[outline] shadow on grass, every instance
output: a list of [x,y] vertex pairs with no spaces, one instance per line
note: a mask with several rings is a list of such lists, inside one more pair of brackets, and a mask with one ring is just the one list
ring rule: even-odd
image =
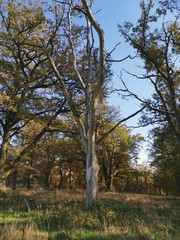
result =
[[[131,203],[132,202],[127,203],[116,199],[102,199],[95,204],[93,208],[88,208],[83,200],[57,201],[43,201],[38,198],[26,198],[13,205],[11,199],[4,203],[0,201],[0,226],[2,229],[4,221],[9,225],[12,223],[16,223],[19,228],[22,229],[26,227],[26,225],[32,224],[38,232],[45,232],[49,240],[117,240],[138,240],[163,239],[164,235],[163,229],[167,229],[167,222],[171,221],[169,226],[168,224],[169,232],[173,226],[172,233],[167,233],[167,238],[179,229],[179,211],[174,213],[170,207],[166,208],[166,205],[162,207],[158,206],[150,205],[143,202],[140,204],[135,202]],[[141,236],[141,231],[139,231],[139,227],[148,229],[146,230],[154,234],[154,238],[150,238],[146,236]],[[153,232],[157,225],[159,224],[162,229],[159,230],[162,237],[156,238],[155,239],[156,233]],[[109,229],[112,225],[118,231],[110,231],[104,234],[104,229]],[[123,226],[129,230],[123,231]]]
[[71,237],[67,234],[63,233],[58,233],[51,236],[50,237],[49,235],[48,240],[149,240],[149,238],[142,236],[129,236],[126,234],[108,234],[108,236],[100,236],[99,234],[91,233],[91,236],[80,236],[76,235],[76,237]]
[[143,237],[132,236],[128,236],[125,234],[112,234],[107,236],[105,236],[107,237],[103,236],[102,237],[97,235],[85,237],[81,237],[73,238],[73,240],[149,240],[149,238]]
[[57,233],[52,235],[48,237],[48,240],[72,240],[72,238],[71,238],[66,234],[63,232],[59,232]]

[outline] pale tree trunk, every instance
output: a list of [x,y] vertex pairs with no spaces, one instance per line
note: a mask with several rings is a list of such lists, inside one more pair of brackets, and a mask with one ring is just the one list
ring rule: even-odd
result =
[[98,199],[98,177],[99,167],[97,159],[96,154],[95,152],[91,152],[87,155],[86,170],[86,201],[87,205],[92,206]]
[[[96,153],[96,135],[97,137],[96,130],[97,132],[96,125],[96,114],[95,114],[97,103],[99,99],[104,82],[105,72],[105,43],[104,32],[99,23],[95,19],[91,11],[91,9],[86,0],[81,0],[81,1],[86,12],[86,16],[88,20],[89,29],[87,28],[88,31],[91,32],[91,28],[90,25],[93,27],[98,35],[99,41],[99,59],[98,76],[96,80],[96,85],[94,86],[91,73],[93,64],[91,61],[91,47],[93,47],[89,45],[90,40],[88,35],[87,38],[87,52],[89,55],[89,76],[87,80],[87,84],[85,88],[86,110],[85,124],[86,138],[87,146],[85,146],[86,154],[86,202],[88,206],[92,206],[98,199],[98,179],[99,167],[97,158]],[[82,137],[83,140],[83,134]]]
[[87,205],[92,206],[98,199],[98,178],[99,168],[98,161],[96,153],[95,137],[96,133],[93,124],[92,125],[86,140],[87,146],[85,146],[86,152],[86,201]]
[[[86,201],[87,205],[92,206],[98,199],[98,178],[99,168],[98,161],[96,153],[96,119],[95,112],[97,103],[97,99],[95,97],[93,98],[92,94],[88,89],[86,92],[86,105],[85,126],[85,130],[86,134],[82,134],[81,138],[82,137],[86,154]],[[81,133],[83,130],[83,128],[81,128]]]

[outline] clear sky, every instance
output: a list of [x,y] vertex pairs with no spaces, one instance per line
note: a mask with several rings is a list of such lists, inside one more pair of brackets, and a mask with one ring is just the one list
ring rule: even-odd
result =
[[[122,24],[126,21],[129,21],[133,23],[136,23],[141,14],[139,4],[141,0],[95,0],[94,8],[94,12],[102,10],[95,15],[97,20],[101,25],[105,31],[106,41],[106,50],[111,51],[118,42],[122,42],[112,55],[114,59],[122,59],[128,55],[134,53],[132,47],[129,46],[129,44],[124,42],[123,38],[119,34],[117,25]],[[126,73],[123,77],[123,79],[130,90],[135,93],[141,97],[147,97],[152,93],[152,89],[151,84],[144,80],[139,80],[129,76]],[[112,68],[114,74],[113,79],[113,86],[117,88],[122,88],[121,80],[116,76],[119,75],[122,68],[123,68],[130,72],[138,74],[140,73],[140,68],[137,66],[142,64],[142,62],[137,60],[135,61],[127,60],[121,63],[113,63]],[[128,101],[116,96],[111,96],[110,103],[111,105],[120,106],[121,116],[126,117],[136,111],[140,108],[140,103],[133,99]],[[147,139],[148,128],[139,128],[132,130],[132,134],[140,133]],[[146,143],[144,143],[140,155],[140,161],[147,161],[147,155],[145,151],[146,147]],[[127,126],[137,126],[139,115],[126,122]]]

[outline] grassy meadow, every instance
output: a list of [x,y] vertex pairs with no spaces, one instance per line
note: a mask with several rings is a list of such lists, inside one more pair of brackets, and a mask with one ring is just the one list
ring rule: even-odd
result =
[[56,191],[49,191],[41,190],[35,191],[19,190],[13,191],[9,190],[5,196],[0,196],[0,240],[32,240],[48,240],[52,239],[63,240],[122,240],[180,240],[180,197],[175,197],[155,196],[135,194],[113,193],[101,193],[99,202],[91,209],[87,208],[84,202],[84,192],[80,191],[70,191],[66,190]]

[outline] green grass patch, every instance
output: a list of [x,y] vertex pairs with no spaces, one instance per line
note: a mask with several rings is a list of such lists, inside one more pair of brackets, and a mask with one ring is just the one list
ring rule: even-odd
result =
[[[22,197],[21,200],[17,205],[13,200],[13,204],[10,197],[5,200],[0,202],[0,239],[7,240],[11,239],[16,240],[22,239],[27,240],[31,239],[44,240],[48,239],[77,240],[94,240],[92,239],[107,240],[123,239],[132,240],[160,240],[164,239],[171,240],[178,240],[180,235],[180,215],[178,209],[180,200],[173,201],[173,199],[165,200],[161,197],[161,201],[152,198],[148,203],[144,200],[142,195],[142,201],[122,201],[120,197],[110,198],[102,198],[95,204],[93,208],[88,208],[82,199],[80,200],[73,200],[73,194],[70,200],[63,200],[56,198],[51,198],[51,200],[43,198],[42,199],[30,196]],[[156,204],[152,202],[156,200]]]

